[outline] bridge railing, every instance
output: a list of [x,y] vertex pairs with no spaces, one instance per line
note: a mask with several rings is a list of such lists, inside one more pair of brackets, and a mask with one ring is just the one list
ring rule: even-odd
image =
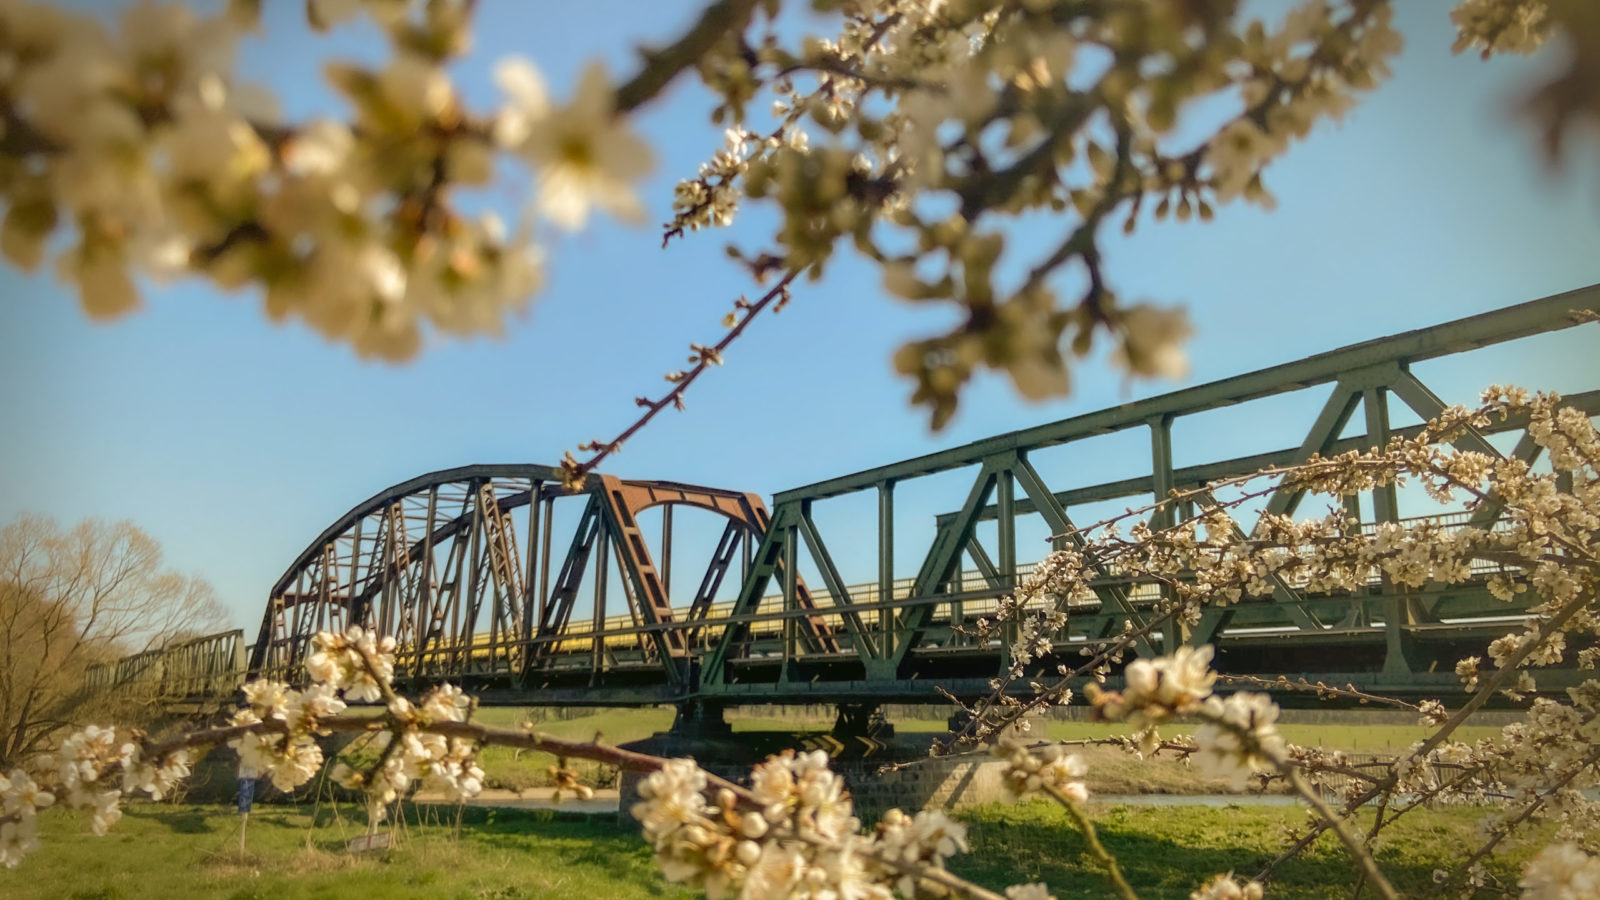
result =
[[190,639],[90,667],[85,678],[86,689],[95,693],[147,701],[222,699],[231,696],[241,683],[245,669],[245,649],[242,630],[234,630]]

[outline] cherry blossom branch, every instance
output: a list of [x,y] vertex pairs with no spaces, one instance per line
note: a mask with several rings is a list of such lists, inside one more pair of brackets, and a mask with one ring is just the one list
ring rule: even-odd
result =
[[1040,787],[1043,791],[1065,809],[1084,838],[1091,853],[1098,861],[1122,900],[1139,900],[1138,896],[1126,879],[1115,857],[1106,850],[1099,840],[1093,822],[1083,811],[1076,801],[1054,784],[1047,784]]
[[1371,852],[1349,827],[1348,822],[1330,807],[1317,791],[1311,789],[1291,763],[1285,762],[1284,772],[1295,792],[1311,806],[1326,825],[1332,829],[1360,866],[1363,874],[1386,900],[1399,900],[1399,895],[1393,886],[1382,872]]
[[1546,640],[1593,601],[1596,595],[1592,591],[1577,595],[1551,617],[1542,621],[1534,639],[1521,642],[1519,649],[1506,658],[1502,666],[1482,684],[1476,693],[1448,720],[1413,752],[1414,757],[1423,757],[1443,743],[1446,738],[1465,723],[1466,719],[1484,705],[1535,650],[1540,648]]
[[1400,698],[1388,697],[1360,690],[1348,683],[1343,687],[1335,687],[1322,682],[1310,682],[1303,676],[1293,681],[1282,675],[1272,679],[1251,675],[1224,674],[1218,674],[1218,681],[1226,683],[1249,685],[1273,690],[1286,691],[1313,692],[1321,699],[1335,698],[1356,700],[1363,704],[1373,704],[1389,706],[1408,711],[1422,713],[1420,705]]
[[1037,709],[1061,704],[1063,697],[1070,694],[1072,685],[1079,679],[1109,665],[1111,661],[1133,647],[1141,639],[1147,638],[1159,627],[1170,624],[1177,611],[1169,611],[1165,614],[1152,615],[1144,625],[1124,632],[1104,645],[1086,662],[1074,669],[1057,677],[1055,681],[1019,705],[1009,707],[994,721],[988,721],[989,713],[997,707],[1007,705],[1006,689],[1023,676],[1007,674],[1000,679],[1000,685],[982,700],[976,710],[968,710],[973,718],[962,730],[951,737],[945,746],[952,746],[961,742],[980,741],[995,731]]
[[[1044,740],[1022,745],[1030,750],[1052,747],[1110,747],[1125,750],[1134,750],[1135,744],[1132,738],[1117,735],[1117,737],[1062,740]],[[886,764],[876,770],[878,774],[886,774],[930,764],[936,761],[945,761],[989,757],[993,755],[989,747],[945,753],[937,756]],[[1140,748],[1140,752],[1147,756],[1154,756],[1164,752],[1170,752],[1180,758],[1193,754],[1195,748],[1192,743],[1179,739],[1163,739],[1148,748]]]
[[1517,815],[1496,825],[1490,838],[1467,858],[1459,863],[1447,881],[1454,882],[1481,860],[1492,854],[1496,846],[1513,833],[1516,827],[1532,818],[1558,792],[1584,771],[1600,763],[1600,748],[1585,757],[1554,782],[1544,786],[1544,790],[1527,803]]
[[1237,755],[1229,764],[1254,767],[1257,761],[1264,762],[1279,773],[1291,787],[1317,814],[1325,828],[1333,830],[1360,867],[1363,874],[1386,900],[1399,900],[1399,895],[1383,873],[1369,850],[1350,828],[1346,820],[1329,806],[1319,793],[1307,784],[1294,761],[1285,754],[1282,742],[1271,727],[1271,719],[1261,722],[1251,702],[1265,698],[1261,695],[1235,694],[1220,702],[1214,697],[1183,710],[1231,736],[1238,746],[1230,749],[1224,742],[1213,742],[1210,752]]
[[[1506,663],[1487,679],[1464,705],[1432,735],[1410,754],[1410,758],[1424,758],[1465,722],[1470,715],[1480,709],[1531,653],[1592,600],[1592,596],[1579,595],[1551,618],[1542,623],[1537,639],[1523,642],[1517,651],[1506,659]],[[1266,865],[1257,878],[1264,879],[1281,864],[1297,855],[1299,851],[1310,845],[1330,823],[1325,820]],[[1397,775],[1392,772],[1364,793],[1344,802],[1346,811],[1352,811],[1394,789],[1398,781]]]
[[569,452],[561,463],[563,482],[569,489],[581,485],[583,478],[611,455],[620,450],[624,443],[642,429],[660,412],[669,406],[683,409],[682,397],[689,387],[708,367],[721,364],[721,355],[745,330],[754,319],[769,307],[781,307],[788,302],[790,285],[800,274],[798,270],[791,270],[783,275],[776,284],[754,303],[748,303],[741,299],[736,306],[736,320],[723,337],[709,348],[695,346],[696,363],[686,371],[674,374],[672,387],[658,399],[637,398],[635,403],[646,411],[611,441],[595,441],[579,446],[579,451],[588,451],[592,455],[580,462]]
[[710,50],[727,36],[741,31],[748,24],[757,5],[757,0],[717,0],[704,8],[694,25],[672,44],[660,49],[643,50],[645,66],[628,81],[617,88],[615,101],[617,112],[624,114],[631,112],[653,99],[684,71],[700,63]]

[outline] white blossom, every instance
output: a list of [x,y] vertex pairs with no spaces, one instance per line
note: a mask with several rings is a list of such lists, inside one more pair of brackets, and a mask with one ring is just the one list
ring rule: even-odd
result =
[[129,795],[142,791],[154,799],[159,800],[190,774],[190,753],[186,750],[177,750],[158,760],[147,759],[142,749],[136,744],[128,743],[123,746],[121,753],[121,763],[124,770],[122,792]]
[[26,855],[39,849],[40,843],[37,837],[37,828],[35,818],[28,817],[17,821],[8,821],[0,822],[0,864],[8,868],[16,868]]
[[1226,778],[1235,790],[1241,788],[1251,773],[1272,770],[1274,761],[1283,756],[1285,745],[1275,726],[1279,709],[1266,694],[1239,692],[1222,699],[1208,698],[1201,709],[1208,720],[1196,728],[1193,738],[1198,749],[1194,757],[1195,766],[1204,776]]
[[1463,0],[1449,13],[1459,35],[1453,49],[1458,53],[1469,48],[1480,49],[1485,58],[1495,53],[1529,54],[1542,46],[1554,25],[1547,0]]
[[1600,896],[1600,860],[1571,843],[1558,843],[1546,847],[1527,864],[1520,881],[1522,900],[1583,900]]
[[1241,883],[1236,881],[1231,872],[1215,876],[1190,895],[1191,900],[1262,900],[1264,892],[1261,884],[1252,880]]
[[996,747],[996,754],[1008,763],[1002,778],[1007,791],[1020,798],[1051,789],[1058,790],[1077,802],[1087,800],[1087,789],[1082,779],[1088,769],[1080,755],[1068,753],[1059,744],[1033,747],[1017,742],[1003,742]]
[[583,227],[591,205],[597,205],[626,221],[637,221],[644,213],[631,185],[653,167],[653,155],[646,144],[617,119],[613,92],[605,68],[596,62],[585,69],[570,106],[547,107],[529,66],[508,66],[499,70],[502,86],[512,94],[510,107],[501,115],[510,123],[499,126],[498,139],[533,163],[538,170],[540,211],[554,222],[571,230]]
[[[945,859],[968,849],[965,825],[950,819],[942,810],[921,810],[911,817],[897,810],[890,810],[879,823],[875,847],[881,853],[905,866],[913,866],[918,863],[941,867]],[[894,885],[905,896],[916,896],[917,877],[913,874],[899,874]]]
[[1138,304],[1121,313],[1122,343],[1113,353],[1113,362],[1135,375],[1175,379],[1184,377],[1188,371],[1188,362],[1181,346],[1193,332],[1183,308],[1162,309],[1146,304]]
[[640,780],[638,791],[641,801],[633,806],[630,812],[635,819],[641,823],[647,838],[658,839],[679,827],[693,822],[705,809],[703,793],[707,784],[705,775],[693,761],[688,759],[667,760],[659,770]]

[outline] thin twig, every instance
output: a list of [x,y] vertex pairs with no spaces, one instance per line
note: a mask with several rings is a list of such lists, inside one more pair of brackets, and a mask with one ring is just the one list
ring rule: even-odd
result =
[[576,486],[603,461],[619,449],[628,440],[652,420],[660,411],[669,406],[681,407],[681,398],[690,385],[709,367],[720,359],[720,354],[740,336],[756,316],[780,299],[788,296],[788,288],[799,274],[800,270],[790,270],[758,300],[744,307],[737,320],[720,341],[711,347],[711,353],[700,353],[697,363],[679,378],[668,392],[653,401],[642,397],[635,402],[646,410],[639,418],[609,442],[593,442],[581,448],[591,450],[593,455],[581,462],[577,462],[569,455],[562,465],[564,479],[569,486]]
[[1328,806],[1322,797],[1308,785],[1291,763],[1286,765],[1283,770],[1289,782],[1296,792],[1313,807],[1326,825],[1333,830],[1360,866],[1364,875],[1385,900],[1399,900],[1399,895],[1378,866],[1374,858],[1361,841],[1349,828],[1346,820]]
[[645,66],[627,82],[619,86],[616,92],[615,106],[617,113],[628,113],[654,98],[681,73],[697,64],[726,35],[743,29],[749,21],[756,6],[756,0],[719,0],[705,8],[693,26],[672,44],[662,49],[644,51]]
[[1139,900],[1138,896],[1124,876],[1115,857],[1107,851],[1099,841],[1096,830],[1092,822],[1075,801],[1054,785],[1046,784],[1042,788],[1065,809],[1083,835],[1090,851],[1100,863],[1122,900]]

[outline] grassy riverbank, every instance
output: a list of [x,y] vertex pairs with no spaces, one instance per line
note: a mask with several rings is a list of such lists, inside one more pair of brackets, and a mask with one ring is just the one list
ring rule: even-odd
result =
[[[1198,778],[1188,766],[1169,759],[1141,759],[1118,749],[1089,747],[1081,751],[1089,765],[1088,783],[1093,793],[1107,795],[1158,793],[1194,794],[1224,792],[1225,784]],[[1357,753],[1399,753],[1429,732],[1421,726],[1393,724],[1287,724],[1279,729],[1290,742]],[[674,712],[667,708],[599,710],[590,715],[535,722],[535,729],[558,737],[581,739],[600,735],[608,743],[627,743],[670,728]],[[548,771],[554,760],[548,755],[491,747],[483,752],[482,763],[491,786],[516,790],[553,783]],[[735,732],[827,732],[833,721],[824,714],[793,712],[784,718],[735,712],[728,719]],[[1044,737],[1059,740],[1088,740],[1126,733],[1123,727],[1075,721],[1047,720],[1038,723]],[[898,735],[944,734],[946,722],[930,718],[898,718],[893,721]],[[509,708],[487,708],[479,711],[479,718],[489,724],[515,728],[530,719],[529,711]],[[1488,726],[1469,726],[1459,731],[1460,739],[1470,741],[1499,731]],[[609,774],[588,763],[573,765],[587,780],[604,780]],[[1187,733],[1187,728],[1178,724],[1162,731],[1173,736]]]
[[562,821],[548,814],[482,809],[462,810],[459,830],[454,808],[408,807],[393,849],[351,854],[346,842],[366,832],[360,811],[347,804],[337,811],[330,807],[258,806],[247,827],[244,854],[239,853],[239,818],[224,807],[147,804],[130,805],[120,823],[104,839],[91,836],[85,816],[54,810],[41,814],[42,849],[14,870],[0,869],[0,896],[12,900],[167,900],[174,897],[225,900],[292,900],[296,898],[381,898],[388,900],[536,900],[584,900],[692,896],[663,886],[640,839],[609,821]]
[[[1143,900],[1185,900],[1202,880],[1222,871],[1252,876],[1284,849],[1288,831],[1305,825],[1306,813],[1301,807],[1209,807],[1193,806],[1147,807],[1091,805],[1101,843],[1114,855]],[[1038,802],[1017,806],[987,806],[965,812],[973,852],[957,860],[951,868],[966,877],[991,886],[1022,881],[1045,881],[1060,900],[1111,897],[1105,878],[1084,853],[1084,842],[1058,807]],[[1386,831],[1378,853],[1379,863],[1404,897],[1437,897],[1431,873],[1456,863],[1460,848],[1474,845],[1485,809],[1418,810]],[[1334,836],[1323,836],[1308,852],[1281,867],[1266,893],[1273,900],[1306,900],[1350,897],[1355,878],[1354,864]],[[1535,831],[1536,838],[1513,843],[1488,868],[1496,876],[1514,885],[1523,863],[1536,851],[1545,832]]]
[[[51,810],[40,818],[45,848],[16,869],[0,871],[0,895],[12,900],[164,900],[173,896],[231,900],[295,900],[299,898],[445,898],[449,900],[571,900],[694,896],[658,880],[646,848],[634,832],[599,817],[589,820],[507,810],[466,809],[457,822],[455,810],[407,810],[393,849],[350,855],[345,842],[365,831],[358,812],[347,807],[259,807],[248,825],[244,855],[238,851],[238,818],[220,807],[135,804],[107,838],[90,837],[84,816]],[[1299,808],[1095,807],[1101,837],[1145,900],[1180,900],[1215,872],[1253,873],[1283,846],[1285,830],[1305,821]],[[955,870],[990,887],[1044,879],[1061,899],[1109,896],[1105,882],[1060,810],[1037,804],[985,807],[963,813],[971,828],[972,852],[956,859]],[[1454,850],[1471,837],[1482,810],[1422,811],[1396,825],[1379,853],[1386,870],[1408,896],[1428,896],[1432,869],[1450,864]],[[1337,843],[1327,839],[1284,869],[1268,894],[1276,900],[1347,897],[1355,870]],[[1512,882],[1530,849],[1519,842],[1490,870]]]

